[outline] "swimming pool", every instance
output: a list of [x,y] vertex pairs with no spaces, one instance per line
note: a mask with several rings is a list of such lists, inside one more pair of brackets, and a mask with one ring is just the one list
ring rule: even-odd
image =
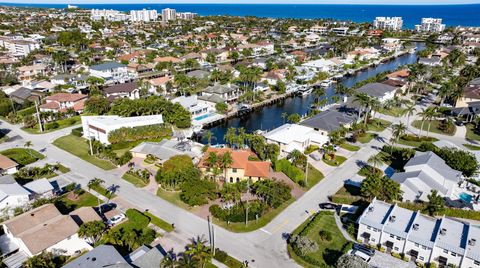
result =
[[195,117],[194,120],[199,121],[209,117],[213,115],[215,113],[210,113],[197,117]]
[[393,168],[389,166],[390,167],[387,167],[384,171],[385,175],[389,178],[391,178],[395,173],[396,172],[394,168],[393,170]]
[[468,204],[471,203],[471,202],[473,198],[473,196],[464,192],[463,192],[459,194],[460,199],[464,202]]

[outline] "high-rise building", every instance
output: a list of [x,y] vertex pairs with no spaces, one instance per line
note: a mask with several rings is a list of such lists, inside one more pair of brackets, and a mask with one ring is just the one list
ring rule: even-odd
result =
[[167,8],[162,10],[162,21],[165,22],[176,20],[176,10],[174,9]]
[[148,10],[144,9],[142,10],[131,10],[130,13],[130,20],[133,22],[146,22],[155,21],[157,18],[158,17],[157,10]]
[[415,25],[415,27],[416,31],[423,32],[441,32],[445,29],[446,25],[442,23],[442,19],[440,18],[422,18],[421,24],[419,25]]
[[91,19],[97,21],[104,19],[104,20],[111,21],[125,21],[129,19],[128,15],[117,10],[111,10],[113,9],[108,10],[104,9],[92,9],[91,12]]
[[378,29],[391,30],[393,31],[397,30],[401,30],[403,26],[403,21],[402,17],[376,17],[376,18],[373,23],[374,28]]

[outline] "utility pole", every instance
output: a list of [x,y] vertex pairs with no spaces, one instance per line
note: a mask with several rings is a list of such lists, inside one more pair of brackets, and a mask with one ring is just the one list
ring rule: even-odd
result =
[[38,103],[39,102],[35,101],[35,105],[37,116],[37,118],[39,126],[40,132],[43,132],[43,126],[41,121],[40,114],[38,107]]
[[209,238],[210,247],[212,248],[213,246],[211,228],[210,218],[211,217],[207,216],[207,223]]
[[[245,225],[248,226],[248,198],[247,196],[246,205],[246,213],[245,218],[246,216],[245,221]],[[247,181],[247,194],[249,194],[249,178]]]
[[215,256],[215,235],[214,230],[214,226],[212,223],[211,227],[212,235],[212,244],[213,256]]
[[308,156],[307,159],[305,174],[305,186],[308,187],[308,168],[309,170],[308,164],[309,166],[308,161]]
[[89,140],[90,153],[93,157],[93,152],[92,141],[91,137],[88,138]]

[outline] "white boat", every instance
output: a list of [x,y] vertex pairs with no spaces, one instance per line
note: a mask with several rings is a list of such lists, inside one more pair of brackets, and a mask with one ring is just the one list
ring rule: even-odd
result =
[[307,89],[303,91],[302,92],[302,96],[306,96],[311,94],[313,92],[313,88],[308,88],[310,89]]

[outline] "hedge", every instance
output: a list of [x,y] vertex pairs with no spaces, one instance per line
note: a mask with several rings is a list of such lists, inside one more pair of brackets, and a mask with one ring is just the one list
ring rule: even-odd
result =
[[[246,203],[241,202],[236,204],[232,207],[228,209],[223,209],[217,204],[210,206],[209,210],[212,216],[226,222],[245,222],[245,207]],[[263,213],[267,210],[267,206],[265,203],[258,201],[252,201],[248,203],[248,219],[254,219],[257,217],[261,217]]]
[[279,159],[275,164],[275,168],[277,172],[282,172],[286,175],[293,181],[297,183],[303,180],[305,176],[303,171],[296,167],[286,159]]
[[110,133],[108,137],[109,142],[113,144],[121,142],[131,142],[141,140],[145,140],[163,138],[169,137],[172,133],[170,128],[168,128],[163,125],[151,125],[149,126],[145,126],[130,128],[124,127],[115,130]]
[[71,134],[78,137],[82,137],[83,135],[83,128],[81,127],[77,127],[79,128],[75,128],[71,130]]

